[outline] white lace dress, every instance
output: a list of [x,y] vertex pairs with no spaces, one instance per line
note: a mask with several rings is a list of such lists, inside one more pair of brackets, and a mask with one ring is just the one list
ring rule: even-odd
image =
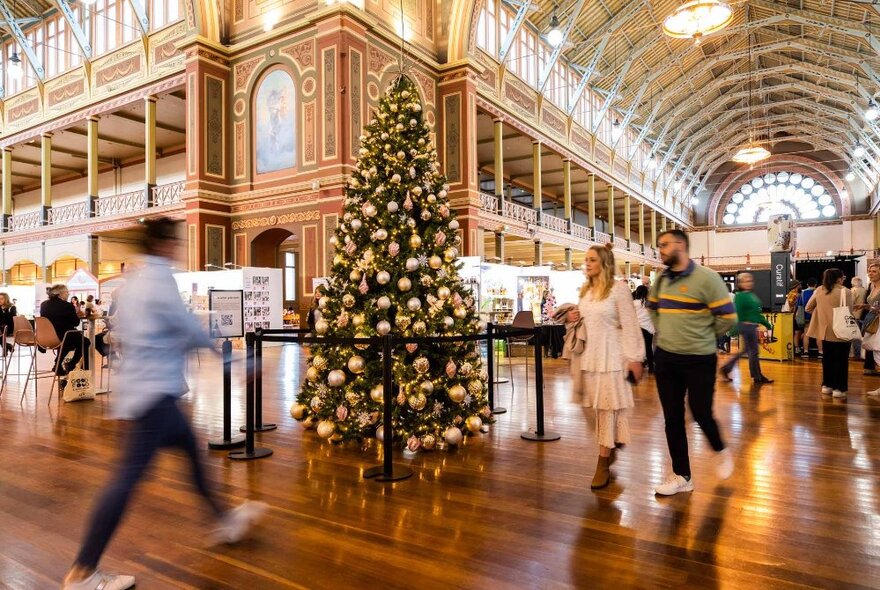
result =
[[580,363],[582,404],[586,407],[594,407],[597,412],[597,442],[604,447],[613,448],[619,443],[628,444],[630,439],[627,412],[634,404],[631,386],[626,380],[628,362],[643,362],[645,355],[644,341],[628,287],[622,282],[616,282],[607,298],[600,300],[595,300],[591,291],[579,300],[578,308],[583,319],[586,335],[585,348],[579,359],[572,360]]

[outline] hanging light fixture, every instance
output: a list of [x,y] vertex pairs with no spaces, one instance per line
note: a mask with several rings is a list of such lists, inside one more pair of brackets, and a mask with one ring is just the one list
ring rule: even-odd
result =
[[[752,48],[751,41],[751,35],[748,35],[748,51],[749,73],[748,84],[749,82],[748,107],[748,118],[749,140],[748,144],[740,149],[736,153],[732,158],[734,162],[752,165],[770,157],[771,153],[761,145],[754,141],[754,130],[752,124],[752,67],[751,52]],[[746,19],[748,25],[748,6],[746,9]]]
[[869,100],[867,109],[865,112],[865,118],[869,121],[873,121],[877,119],[880,114],[880,109],[877,105],[873,98]]
[[850,171],[845,175],[845,179],[849,182],[851,182],[855,180],[855,174],[851,171]]
[[853,150],[853,157],[860,158],[865,155],[866,151],[863,145],[861,145],[858,139],[856,143]]
[[622,135],[623,131],[622,127],[618,118],[615,118],[613,122],[612,127],[611,133],[612,141],[616,143],[620,139]]
[[18,81],[22,79],[24,74],[22,65],[22,61],[17,52],[13,50],[13,52],[9,59],[9,73],[13,80]]
[[563,33],[560,27],[559,19],[556,13],[557,8],[554,4],[554,11],[550,20],[550,28],[545,37],[546,41],[554,48],[558,47],[563,41]]
[[667,35],[674,38],[691,38],[699,45],[702,37],[720,31],[729,25],[733,18],[733,10],[727,3],[720,0],[692,0],[680,6],[663,21],[663,32]]

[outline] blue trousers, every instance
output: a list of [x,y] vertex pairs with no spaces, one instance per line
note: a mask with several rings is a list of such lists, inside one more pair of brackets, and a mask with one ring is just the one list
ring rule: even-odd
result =
[[122,461],[115,478],[103,491],[94,508],[83,543],[75,563],[90,570],[95,569],[107,545],[115,532],[134,489],[147,470],[157,450],[164,447],[175,447],[184,451],[189,458],[194,482],[199,492],[207,501],[214,513],[219,517],[223,511],[207,485],[192,430],[187,420],[178,407],[174,397],[169,396],[164,398],[144,415],[133,422]]
[[747,355],[749,360],[749,368],[751,379],[759,379],[762,375],[760,367],[759,354],[759,341],[757,332],[758,326],[754,324],[740,323],[738,328],[743,340],[743,346],[723,367],[723,372],[730,372],[743,355]]

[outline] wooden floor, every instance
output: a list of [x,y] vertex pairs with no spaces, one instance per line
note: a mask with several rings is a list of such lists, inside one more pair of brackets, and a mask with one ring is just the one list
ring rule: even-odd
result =
[[[523,360],[517,359],[515,394],[502,385],[499,402],[511,411],[499,417],[491,433],[468,441],[464,449],[397,458],[413,467],[416,477],[390,486],[361,479],[361,470],[377,463],[378,447],[328,446],[300,428],[288,414],[305,365],[298,347],[268,349],[265,356],[265,419],[280,426],[260,439],[276,453],[257,462],[232,463],[220,452],[207,457],[209,476],[224,500],[235,504],[248,496],[268,502],[272,508],[252,539],[233,548],[206,548],[207,513],[190,486],[185,461],[172,454],[162,455],[135,499],[103,562],[106,569],[136,574],[141,589],[389,588],[585,588],[879,588],[880,580],[880,401],[863,397],[864,388],[880,387],[880,377],[862,378],[861,367],[853,362],[848,401],[819,399],[820,367],[817,361],[765,365],[765,373],[778,381],[757,391],[738,381],[719,385],[715,411],[738,462],[734,477],[724,485],[715,480],[711,449],[694,424],[689,428],[696,492],[669,498],[656,498],[652,492],[668,468],[662,416],[652,379],[639,386],[632,422],[634,439],[613,468],[617,480],[598,494],[589,490],[596,454],[591,414],[568,402],[568,373],[562,361],[547,361],[547,427],[562,434],[559,442],[537,443],[520,440],[520,432],[533,426],[534,402],[526,394]],[[122,434],[121,424],[106,419],[114,396],[73,404],[47,406],[48,381],[41,383],[37,402],[32,389],[19,405],[20,383],[13,378],[0,403],[3,444],[0,462],[0,587],[31,590],[57,587],[76,551],[93,498],[112,473]],[[201,364],[191,366],[192,393],[183,402],[202,438],[219,431],[221,410],[219,363],[203,354]],[[234,380],[234,423],[243,419],[241,362]]]

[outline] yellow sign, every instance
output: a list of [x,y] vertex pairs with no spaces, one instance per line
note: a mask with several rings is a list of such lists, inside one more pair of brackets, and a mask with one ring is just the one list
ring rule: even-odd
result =
[[759,346],[759,357],[763,360],[790,361],[794,359],[793,342],[793,314],[788,312],[766,313],[764,315],[773,326],[772,335],[775,341],[766,341],[766,339],[761,339]]

